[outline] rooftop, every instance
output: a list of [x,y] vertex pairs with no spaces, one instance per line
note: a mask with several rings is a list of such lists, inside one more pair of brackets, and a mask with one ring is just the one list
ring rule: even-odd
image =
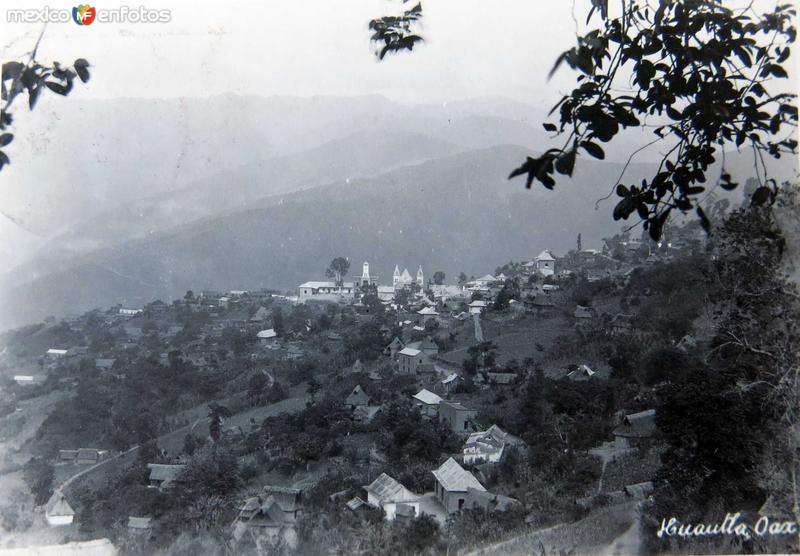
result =
[[448,491],[465,492],[471,488],[480,491],[485,492],[486,490],[474,476],[469,472],[465,470],[451,457],[446,461],[437,469],[431,472],[444,489]]

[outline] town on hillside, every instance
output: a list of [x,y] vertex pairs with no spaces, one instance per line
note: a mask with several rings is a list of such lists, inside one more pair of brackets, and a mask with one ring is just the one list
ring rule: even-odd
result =
[[354,271],[346,257],[338,256],[313,279],[290,291],[187,291],[184,298],[137,307],[118,306],[63,320],[50,319],[3,335],[0,472],[15,479],[7,488],[1,518],[17,530],[20,543],[31,536],[76,544],[103,537],[124,553],[138,554],[188,543],[212,551],[223,545],[242,555],[253,551],[312,552],[311,546],[327,546],[332,554],[364,554],[438,546],[457,551],[503,541],[554,526],[568,536],[590,532],[596,547],[609,545],[632,526],[636,507],[652,493],[666,444],[657,429],[657,389],[679,372],[712,337],[714,324],[673,277],[699,274],[709,259],[703,230],[692,223],[673,227],[660,243],[625,232],[602,241],[602,249],[583,249],[580,234],[575,249],[558,256],[546,248],[528,261],[510,262],[476,278],[396,265],[389,280],[381,281],[367,261]]

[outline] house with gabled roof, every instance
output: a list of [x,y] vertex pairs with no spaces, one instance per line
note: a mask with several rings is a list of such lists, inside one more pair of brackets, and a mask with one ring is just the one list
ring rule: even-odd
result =
[[297,489],[274,486],[265,486],[260,494],[246,499],[239,508],[239,513],[233,524],[233,537],[238,541],[249,531],[273,544],[282,542],[292,548],[297,546],[297,535],[295,529],[295,524],[299,516],[301,491]]
[[146,465],[150,471],[149,476],[149,486],[155,488],[164,489],[169,488],[181,480],[181,475],[186,466],[182,464],[155,464],[151,463]]
[[73,509],[70,505],[61,491],[56,491],[45,506],[45,517],[48,524],[53,527],[68,525],[72,524],[75,513]]
[[470,489],[480,492],[486,491],[482,484],[469,472],[464,469],[451,457],[438,468],[432,472],[435,479],[435,496],[449,514],[469,508],[468,503]]
[[360,385],[356,385],[352,391],[345,400],[345,405],[354,410],[359,407],[365,407],[370,405],[371,400],[370,396],[366,393]]
[[545,249],[535,258],[536,270],[543,276],[552,276],[555,272],[555,258],[549,250]]
[[441,380],[441,386],[442,390],[445,394],[449,394],[453,392],[458,386],[458,385],[463,384],[463,380],[461,376],[457,373],[449,373],[445,378]]
[[580,381],[587,380],[595,376],[597,373],[586,364],[581,364],[576,368],[567,373],[566,377],[573,381]]
[[463,460],[465,465],[477,465],[489,463],[499,463],[502,459],[508,445],[522,444],[521,440],[504,431],[498,425],[493,425],[485,431],[472,433],[467,440],[463,448]]
[[413,396],[413,401],[420,409],[423,415],[431,417],[438,415],[439,408],[439,404],[443,401],[441,397],[434,393],[426,389],[423,389]]
[[656,413],[654,408],[642,412],[626,415],[618,426],[612,432],[615,438],[615,447],[622,449],[633,447],[640,445],[653,436],[657,430],[655,420]]
[[367,503],[374,507],[383,509],[387,520],[393,520],[396,515],[398,505],[403,505],[413,507],[415,515],[419,515],[420,501],[420,496],[412,492],[392,477],[383,472],[378,478],[364,488],[367,494]]
[[250,321],[255,322],[264,322],[270,318],[270,313],[268,309],[264,306],[260,306],[254,314],[250,317]]
[[395,336],[392,341],[388,344],[384,350],[384,354],[393,358],[406,346],[401,339]]
[[438,405],[438,412],[440,420],[447,424],[452,431],[457,434],[462,434],[470,432],[472,421],[477,417],[477,411],[466,407],[459,402],[443,400]]

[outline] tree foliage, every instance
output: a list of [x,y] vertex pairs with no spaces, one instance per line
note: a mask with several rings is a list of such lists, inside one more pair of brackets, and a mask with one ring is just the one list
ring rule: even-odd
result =
[[[76,59],[71,66],[64,66],[54,61],[52,66],[43,65],[35,59],[42,36],[41,33],[36,44],[26,61],[11,60],[2,64],[2,76],[0,80],[0,88],[2,92],[2,106],[0,110],[0,147],[5,147],[13,141],[14,135],[6,130],[13,124],[11,109],[14,100],[21,94],[27,94],[29,110],[33,110],[44,90],[48,89],[61,96],[66,96],[72,91],[76,77],[85,84],[90,78],[88,61],[82,58]],[[10,162],[9,157],[4,151],[0,150],[0,169]]]
[[[571,176],[581,153],[601,160],[606,157],[602,145],[612,142],[624,128],[652,128],[654,139],[633,152],[613,188],[620,199],[613,211],[615,221],[637,215],[652,238],[658,240],[672,211],[687,213],[693,210],[707,232],[711,223],[697,199],[710,185],[732,191],[738,185],[725,168],[725,148],[752,148],[759,186],[751,197],[753,205],[773,203],[779,186],[769,177],[765,157],[780,158],[782,154],[797,154],[796,131],[798,114],[795,94],[776,92],[774,81],[789,78],[785,66],[797,33],[793,23],[796,12],[791,4],[779,4],[770,12],[759,14],[750,5],[738,10],[727,8],[721,0],[662,0],[652,7],[647,0],[622,0],[620,14],[612,18],[607,0],[593,0],[586,24],[598,13],[602,26],[578,37],[577,45],[558,56],[550,76],[564,63],[579,72],[576,87],[557,102],[550,114],[557,113],[558,123],[543,123],[546,130],[565,138],[562,146],[548,149],[541,156],[530,156],[509,174],[509,179],[525,175],[528,189],[537,180],[547,189],[555,188],[557,174]],[[387,52],[414,48],[410,26],[422,17],[421,7],[408,18],[382,18],[371,23],[387,20],[385,34],[376,33],[372,39],[388,41],[378,56],[382,59]],[[659,143],[664,153],[653,177],[637,183],[624,183],[625,169],[638,152]],[[710,177],[709,168],[721,158],[721,174]]]
[[326,270],[326,277],[335,278],[336,286],[341,286],[343,283],[343,278],[349,270],[350,266],[350,262],[344,257],[337,257],[332,260],[330,265]]
[[[416,29],[422,16],[422,3],[418,3],[411,8],[405,10],[399,15],[383,16],[370,21],[369,28],[372,32],[370,39],[382,46],[376,51],[376,55],[381,61],[389,53],[395,53],[404,50],[413,50],[414,45],[422,41],[422,37],[417,33]],[[404,5],[411,0],[403,0]]]
[[665,151],[654,177],[639,184],[623,184],[624,170],[614,191],[621,199],[612,211],[615,221],[637,214],[653,239],[660,239],[664,224],[674,209],[685,213],[694,207],[702,225],[708,232],[709,220],[695,200],[705,191],[709,168],[721,155],[723,172],[713,181],[725,190],[738,186],[724,168],[724,148],[750,146],[756,158],[756,172],[761,184],[752,198],[754,204],[766,204],[774,198],[778,184],[768,178],[764,155],[779,158],[782,153],[797,153],[797,142],[794,138],[797,120],[796,94],[773,92],[771,80],[788,78],[784,66],[797,33],[792,20],[796,12],[790,4],[776,6],[772,12],[754,16],[751,9],[731,10],[720,1],[661,1],[656,9],[639,0],[624,1],[621,15],[609,17],[606,0],[594,0],[587,23],[595,11],[600,14],[604,26],[578,38],[578,44],[557,58],[551,74],[564,62],[579,73],[577,87],[554,106],[559,116],[558,124],[544,123],[545,129],[567,137],[562,147],[549,149],[540,157],[530,157],[508,177],[526,176],[528,189],[536,179],[549,189],[555,187],[555,173],[571,176],[580,152],[601,160],[606,155],[599,143],[610,143],[624,128],[653,127],[654,140],[630,156],[650,145],[663,142]]

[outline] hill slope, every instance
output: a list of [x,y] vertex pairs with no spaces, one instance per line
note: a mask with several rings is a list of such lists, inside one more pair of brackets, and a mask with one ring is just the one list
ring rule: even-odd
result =
[[247,207],[202,220],[60,264],[51,271],[21,285],[7,289],[1,299],[6,325],[34,320],[49,314],[64,314],[117,303],[136,305],[158,298],[168,299],[182,295],[188,289],[250,289],[263,287],[292,288],[304,280],[320,278],[332,257],[349,256],[355,268],[368,259],[374,272],[387,281],[396,263],[414,270],[420,263],[428,273],[442,269],[451,277],[462,271],[468,274],[484,273],[511,259],[528,259],[547,247],[559,253],[573,247],[577,233],[582,232],[585,246],[598,246],[599,239],[620,229],[610,220],[608,203],[594,211],[594,202],[619,173],[620,165],[587,161],[579,167],[574,178],[550,193],[538,187],[526,192],[519,181],[506,181],[507,172],[528,152],[521,147],[505,146],[459,154],[393,170],[380,176],[337,183],[282,196],[267,197]]

